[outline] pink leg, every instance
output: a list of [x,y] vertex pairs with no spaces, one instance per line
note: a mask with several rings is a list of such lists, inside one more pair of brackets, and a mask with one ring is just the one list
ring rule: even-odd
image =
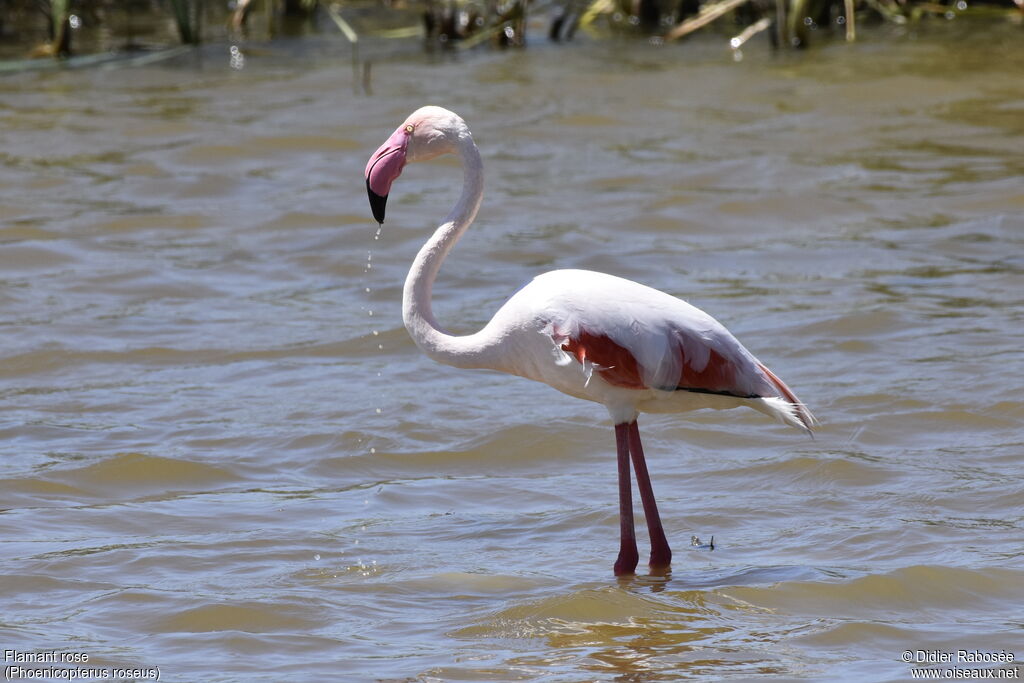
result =
[[620,540],[620,550],[614,566],[614,575],[634,574],[639,558],[636,541],[632,502],[632,494],[629,445],[629,427],[625,422],[615,425],[617,453],[619,496]]
[[651,553],[649,563],[652,568],[663,569],[670,565],[672,554],[663,529],[653,492],[640,438],[637,421],[633,421],[628,426],[628,445],[636,475],[638,487],[648,528],[651,545]]

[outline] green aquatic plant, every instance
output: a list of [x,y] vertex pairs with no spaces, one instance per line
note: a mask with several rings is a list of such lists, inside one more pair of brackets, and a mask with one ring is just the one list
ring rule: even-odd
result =
[[170,0],[175,20],[182,43],[194,45],[199,44],[201,37],[201,25],[203,0]]
[[71,49],[70,42],[71,36],[71,30],[69,18],[69,5],[68,0],[51,0],[51,38],[55,56],[61,57],[70,55]]

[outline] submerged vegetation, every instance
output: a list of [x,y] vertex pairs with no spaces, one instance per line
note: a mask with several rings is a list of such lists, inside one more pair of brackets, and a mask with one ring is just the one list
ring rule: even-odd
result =
[[775,47],[807,47],[815,33],[855,41],[858,25],[867,22],[917,23],[935,17],[946,21],[966,14],[1024,23],[1024,0],[372,0],[327,1],[323,0],[4,0],[0,5],[0,57],[8,59],[51,57],[62,59],[77,54],[155,50],[177,44],[196,45],[206,40],[268,37],[337,30],[356,48],[360,33],[395,38],[422,37],[428,46],[466,48],[485,43],[505,47],[524,47],[529,29],[554,41],[571,41],[580,30],[593,34],[633,33],[658,41],[674,41],[713,23],[729,24],[729,46],[736,51],[757,33],[766,32]]

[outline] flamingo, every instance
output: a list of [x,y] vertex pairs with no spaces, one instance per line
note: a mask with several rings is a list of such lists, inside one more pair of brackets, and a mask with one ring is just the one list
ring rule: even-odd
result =
[[480,154],[465,121],[452,111],[430,105],[413,112],[371,157],[364,170],[372,216],[382,226],[390,188],[408,162],[426,161],[451,152],[460,158],[465,176],[459,201],[415,256],[403,288],[403,322],[416,345],[431,359],[460,368],[484,368],[513,374],[547,384],[568,395],[604,404],[614,424],[617,455],[620,534],[620,548],[612,570],[617,575],[633,574],[639,561],[633,513],[631,467],[635,473],[651,544],[650,569],[667,572],[672,555],[658,511],[643,450],[637,420],[639,413],[678,413],[704,408],[724,409],[745,405],[809,433],[816,420],[785,383],[747,350],[724,326],[702,310],[664,292],[613,275],[583,270],[557,270],[541,274],[517,291],[479,332],[463,336],[450,335],[439,326],[432,312],[431,298],[434,281],[446,256],[474,220],[483,195],[483,168]]

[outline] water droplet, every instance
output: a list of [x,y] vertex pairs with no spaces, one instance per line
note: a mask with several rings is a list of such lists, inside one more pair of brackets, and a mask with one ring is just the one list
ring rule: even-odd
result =
[[232,69],[237,70],[243,69],[245,65],[245,57],[241,50],[235,44],[229,47],[230,57],[229,65]]

